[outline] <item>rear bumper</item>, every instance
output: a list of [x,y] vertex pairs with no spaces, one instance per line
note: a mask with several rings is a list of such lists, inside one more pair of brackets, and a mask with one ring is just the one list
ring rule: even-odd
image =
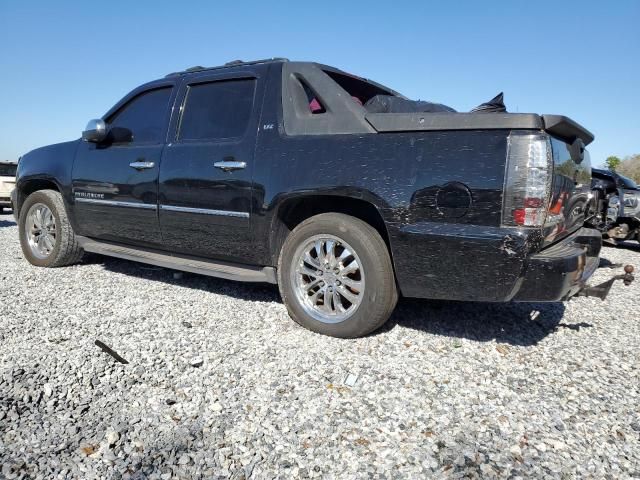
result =
[[602,243],[601,233],[596,229],[582,228],[577,232],[557,243],[528,258],[524,277],[520,288],[513,301],[527,301],[546,302],[566,300],[576,294],[585,286],[588,279],[599,266],[599,255]]

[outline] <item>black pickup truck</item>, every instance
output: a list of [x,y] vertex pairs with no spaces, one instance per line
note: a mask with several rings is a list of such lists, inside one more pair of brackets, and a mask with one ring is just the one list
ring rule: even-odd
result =
[[387,87],[325,65],[272,59],[252,62],[236,62],[213,68],[194,67],[135,88],[98,120],[91,120],[81,139],[33,150],[20,159],[13,201],[24,256],[34,265],[55,267],[77,262],[85,251],[235,280],[278,283],[284,303],[295,321],[315,331],[339,337],[357,337],[377,329],[389,318],[399,296],[492,302],[565,300],[585,290],[585,282],[598,266],[601,232],[583,227],[590,200],[591,165],[586,147],[594,136],[568,117],[483,110],[462,114],[442,105],[411,101]]

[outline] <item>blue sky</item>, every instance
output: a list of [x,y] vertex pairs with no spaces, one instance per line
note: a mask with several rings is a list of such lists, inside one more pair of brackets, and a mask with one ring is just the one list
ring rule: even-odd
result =
[[224,7],[213,1],[174,2],[152,1],[52,2],[0,0],[0,159],[13,159],[37,146],[77,138],[88,119],[98,117],[136,85],[192,65],[218,65],[230,60],[283,56],[291,59],[320,61],[384,83],[410,97],[438,101],[463,112],[503,91],[509,111],[567,114],[595,133],[597,139],[590,147],[594,163],[601,164],[608,155],[640,154],[640,1],[538,1],[358,2],[227,2]]

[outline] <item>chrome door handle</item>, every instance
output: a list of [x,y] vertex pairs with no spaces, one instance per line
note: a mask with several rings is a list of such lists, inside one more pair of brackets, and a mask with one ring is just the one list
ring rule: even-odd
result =
[[226,172],[230,172],[232,171],[246,168],[246,162],[238,161],[219,161],[214,163],[214,167],[218,168]]
[[141,170],[153,168],[155,164],[154,162],[141,161],[137,161],[129,164],[129,166],[137,170]]

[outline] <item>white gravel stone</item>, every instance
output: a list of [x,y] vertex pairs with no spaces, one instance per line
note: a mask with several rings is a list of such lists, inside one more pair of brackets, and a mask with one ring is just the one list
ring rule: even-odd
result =
[[345,379],[344,384],[349,387],[354,387],[358,379],[357,375],[353,374],[354,373],[349,373]]
[[118,441],[120,437],[119,433],[113,430],[109,430],[106,435],[105,438],[109,446],[115,445],[117,441]]
[[[355,478],[640,478],[640,283],[627,288],[615,283],[607,302],[585,297],[558,304],[486,304],[401,300],[389,324],[378,333],[356,340],[340,340],[309,333],[290,320],[274,286],[244,284],[187,274],[174,279],[173,272],[114,259],[88,255],[83,264],[57,270],[32,267],[22,257],[12,216],[0,215],[0,478],[158,478]],[[640,245],[630,242],[622,248],[603,248],[603,262],[593,281],[598,283],[623,270],[619,267],[606,268],[606,264],[633,263],[640,268]],[[99,338],[131,363],[123,366],[93,344]]]
[[190,360],[191,367],[200,367],[202,366],[204,362],[202,358],[198,357],[195,357]]

